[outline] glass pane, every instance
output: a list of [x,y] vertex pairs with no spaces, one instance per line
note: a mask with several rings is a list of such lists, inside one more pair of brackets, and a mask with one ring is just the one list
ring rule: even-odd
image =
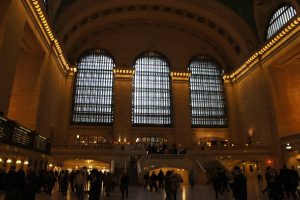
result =
[[203,56],[199,56],[191,61],[189,68],[191,72],[190,83],[191,107],[191,121],[193,126],[202,127],[227,127],[228,122],[227,117],[226,100],[224,92],[223,82],[222,75],[222,71],[220,67],[211,59]]
[[289,6],[282,6],[282,7],[276,10],[271,19],[268,26],[267,36],[267,40],[268,39],[272,36],[292,18],[296,15],[296,11],[293,7]]
[[93,50],[85,54],[79,59],[78,66],[78,70],[75,81],[75,86],[73,102],[72,123],[79,124],[111,124],[113,121],[113,69],[115,65],[113,60],[108,54],[103,51],[99,50]]
[[137,59],[135,65],[135,75],[133,83],[133,98],[132,102],[133,108],[132,113],[132,124],[158,125],[171,125],[171,105],[170,82],[170,72],[167,60],[161,55],[157,53],[153,52],[148,52],[142,56]]

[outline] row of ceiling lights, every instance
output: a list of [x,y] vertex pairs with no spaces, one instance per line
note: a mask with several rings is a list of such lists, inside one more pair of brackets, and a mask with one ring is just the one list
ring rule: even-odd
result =
[[[294,20],[285,28],[271,40],[256,52],[248,59],[234,72],[228,75],[224,75],[223,78],[225,80],[230,80],[234,81],[237,77],[245,73],[251,68],[251,64],[261,55],[265,54],[270,48],[274,47],[274,45],[278,44],[278,42],[290,32],[299,26],[300,18],[300,17],[299,17]],[[75,67],[71,68],[66,60],[62,50],[58,41],[54,36],[54,35],[45,16],[43,9],[42,9],[38,0],[31,0],[33,6],[39,18],[38,19],[41,23],[42,24],[41,28],[46,32],[49,40],[54,43],[55,50],[59,59],[64,66],[65,67],[64,71],[76,72],[77,68]],[[191,73],[183,73],[173,72],[172,76],[178,76],[189,77]],[[130,74],[134,73],[134,72],[126,70],[118,70],[114,73],[130,73]]]

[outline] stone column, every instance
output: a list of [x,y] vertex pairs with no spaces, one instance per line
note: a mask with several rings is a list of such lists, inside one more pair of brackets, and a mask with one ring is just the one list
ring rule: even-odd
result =
[[1,1],[0,2],[0,47],[2,44],[3,38],[6,28],[6,19],[8,18],[8,14],[7,14],[10,8],[10,7],[12,0],[3,0]]
[[25,14],[22,9],[21,1],[15,1],[9,6],[5,6],[9,9],[6,12],[6,16],[5,23],[3,26],[5,31],[1,40],[0,53],[0,97],[1,95],[0,102],[0,110],[7,114],[10,101],[10,98],[15,75],[15,72],[21,48],[24,29],[25,23],[25,18],[26,20]]
[[189,85],[189,79],[190,73],[186,72],[171,72],[172,79],[172,83],[173,111],[173,119],[174,129],[175,135],[174,133],[175,140],[177,145],[181,145],[185,147],[193,143],[194,137],[192,133],[191,122],[190,96]]
[[238,100],[236,96],[237,91],[235,87],[236,85],[228,80],[225,80],[224,82],[225,92],[227,100],[228,115],[229,133],[229,141],[234,144],[245,144],[246,142],[246,138],[242,137],[239,133],[239,126],[238,107]]
[[60,109],[61,107],[60,113],[61,113],[56,119],[54,131],[52,144],[74,144],[74,133],[69,130],[69,126],[71,119],[70,120],[72,109],[73,108],[69,105],[72,105],[73,92],[73,86],[75,75],[74,75],[64,78],[61,91],[62,92],[61,97],[59,104]]
[[131,137],[131,127],[132,105],[132,80],[134,72],[134,70],[130,67],[123,68],[119,68],[117,67],[114,71],[115,76],[114,87],[114,118],[113,133],[113,137],[115,142],[119,140],[119,137],[123,143],[126,137],[126,141],[134,142],[130,141]]

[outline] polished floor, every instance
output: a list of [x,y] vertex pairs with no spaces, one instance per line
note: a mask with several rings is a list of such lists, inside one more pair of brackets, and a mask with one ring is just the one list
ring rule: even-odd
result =
[[[185,185],[181,185],[180,189],[177,193],[177,200],[212,200],[216,199],[214,191],[211,185],[197,185],[192,191],[189,186]],[[133,187],[129,187],[129,195],[128,200],[165,200],[165,194],[163,190],[160,190],[158,193],[154,192],[150,192],[146,190],[141,186],[137,186]],[[265,185],[263,184],[258,184],[255,176],[248,176],[247,184],[248,196],[248,200],[261,200],[268,199],[266,194],[265,196],[260,192],[264,189]],[[43,193],[38,194],[36,200],[77,200],[77,196],[69,191],[67,197],[63,197],[61,193],[58,192],[58,189],[56,185],[52,196],[47,195]],[[117,186],[115,192],[111,193],[107,198],[102,190],[101,196],[101,200],[121,200],[121,192]],[[233,200],[231,191],[227,191],[219,197],[219,200]],[[88,200],[88,195],[85,193],[85,200]]]
[[[178,191],[177,196],[177,200],[212,200],[216,199],[214,192],[211,185],[200,185],[196,186],[192,191],[189,186],[182,185]],[[156,192],[151,192],[144,190],[142,186],[137,186],[133,187],[129,187],[129,195],[128,200],[161,200],[165,199],[165,194],[163,190]],[[266,197],[264,197],[261,191],[264,186],[259,184],[255,181],[248,181],[248,200],[269,199]],[[61,193],[57,192],[57,186],[54,190],[52,197],[43,193],[38,194],[36,200],[61,200],[65,199],[70,200],[77,199],[76,195],[69,191],[67,197],[63,197]],[[121,193],[119,189],[120,188],[116,188],[115,192],[111,193],[109,197],[105,196],[104,192],[102,190],[101,196],[101,200],[121,200]],[[231,191],[227,191],[218,198],[221,200],[233,200]],[[86,193],[85,195],[85,199],[89,199]]]
[[[183,185],[180,189],[177,194],[177,200],[212,200],[216,199],[211,185],[200,185],[196,186],[192,191],[189,186]],[[156,192],[150,192],[144,189],[140,186],[133,187],[129,187],[129,195],[128,200],[165,200],[165,195],[163,190]],[[268,199],[266,193],[264,196],[261,191],[265,188],[264,184],[259,184],[254,180],[248,179],[247,183],[248,191],[248,200],[261,200]],[[36,195],[36,200],[77,200],[76,195],[69,190],[67,196],[65,197],[60,193],[58,191],[57,184],[53,192],[52,197],[42,192]],[[104,192],[102,191],[100,200],[121,200],[121,193],[119,189],[120,188],[116,188],[115,192],[111,193],[109,197],[105,196]],[[231,191],[226,191],[225,193],[219,196],[219,200],[233,200]],[[85,193],[85,200],[88,200],[88,195]],[[4,199],[3,195],[0,194],[0,200]]]

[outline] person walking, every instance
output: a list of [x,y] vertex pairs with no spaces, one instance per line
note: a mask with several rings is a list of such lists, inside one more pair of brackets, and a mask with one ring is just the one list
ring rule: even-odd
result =
[[6,192],[4,200],[21,200],[23,199],[22,196],[23,195],[22,192],[18,186],[19,185],[17,182],[17,174],[15,166],[11,166],[10,169],[7,174],[6,174],[4,183],[5,191]]
[[106,196],[110,196],[109,194],[111,191],[112,190],[113,178],[111,174],[111,172],[110,174],[109,172],[105,174],[103,178],[103,183],[105,190]]
[[189,182],[192,190],[194,188],[195,180],[195,176],[193,170],[191,170],[189,174]]
[[36,173],[33,171],[31,167],[30,166],[27,170],[26,174],[27,174],[25,181],[25,184],[23,194],[24,200],[35,200],[35,197],[38,190],[38,182]]
[[149,181],[150,175],[149,177],[149,172],[147,171],[145,171],[145,173],[143,177],[144,179],[145,184],[144,185],[144,190],[146,188],[147,190],[149,185],[150,187]]
[[150,177],[150,190],[152,193],[153,187],[157,193],[158,191],[157,182],[156,184],[158,177],[157,179],[157,175],[156,175],[155,171],[153,171],[151,176]]
[[233,197],[237,200],[247,200],[247,180],[246,176],[242,173],[240,168],[239,166],[235,166],[234,169],[234,177],[232,186],[233,192]]
[[165,186],[166,200],[173,200],[173,194],[172,181],[171,179],[172,173],[169,169],[166,173],[165,178]]
[[158,185],[159,188],[163,188],[164,186],[164,174],[162,170],[160,170],[158,174],[159,187]]
[[122,194],[122,198],[123,200],[126,196],[126,199],[128,199],[128,192],[129,178],[126,172],[125,172],[121,175],[120,180],[120,189]]
[[261,170],[258,168],[257,169],[257,177],[258,183],[263,183],[262,174]]
[[100,198],[101,186],[102,182],[100,178],[100,174],[97,169],[93,169],[91,172],[90,179],[89,178],[90,182],[90,187],[89,196],[89,200],[100,200]]
[[48,186],[47,193],[50,195],[52,195],[52,191],[54,187],[57,180],[56,181],[56,177],[53,171],[51,171],[53,170],[49,171],[48,179],[47,188]]
[[76,191],[78,199],[79,200],[84,200],[83,194],[84,190],[85,178],[84,174],[85,175],[84,171],[78,171],[80,172],[76,175],[75,179]]

